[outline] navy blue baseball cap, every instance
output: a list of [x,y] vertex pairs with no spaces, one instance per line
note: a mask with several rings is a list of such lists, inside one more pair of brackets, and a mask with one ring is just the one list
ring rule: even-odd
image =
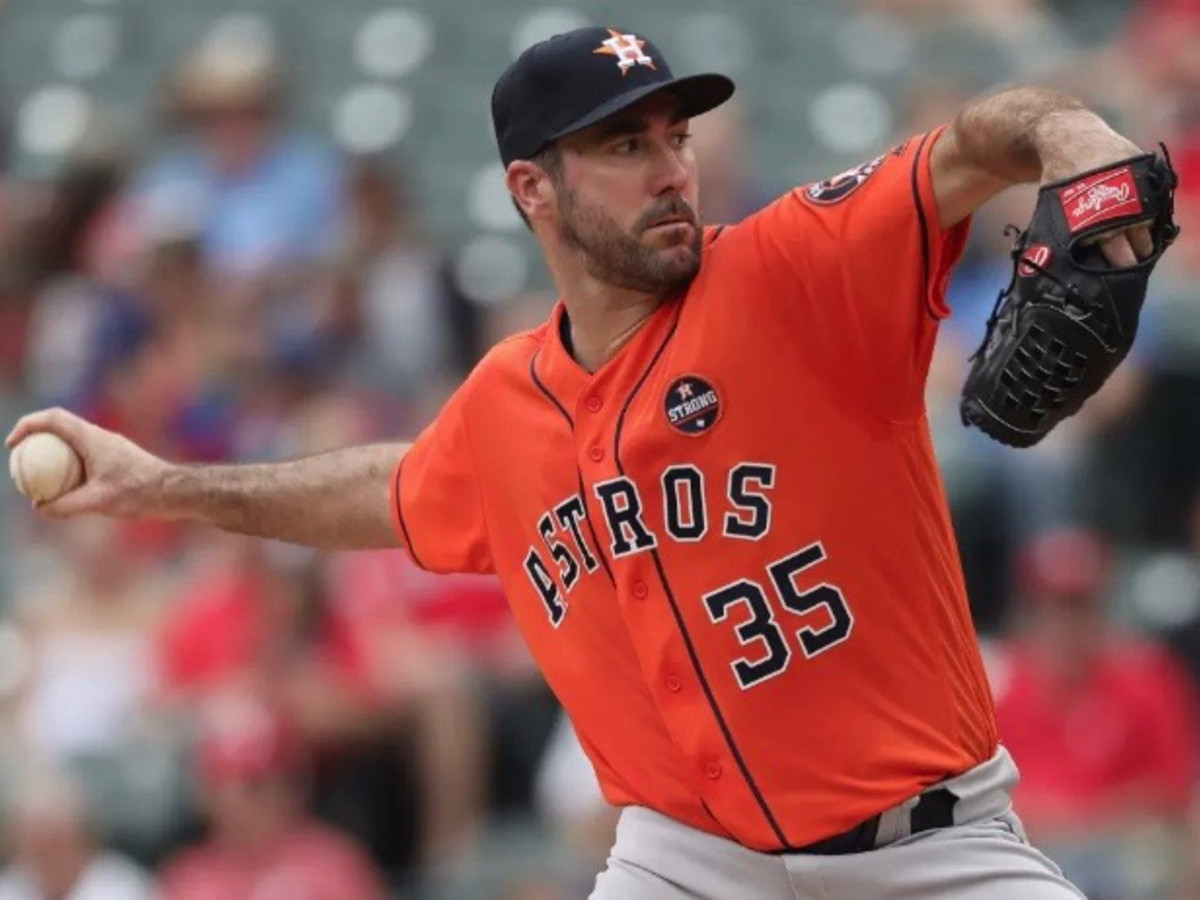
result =
[[734,83],[722,74],[702,74],[675,78],[660,50],[647,38],[610,28],[584,27],[548,39],[526,49],[498,79],[492,94],[492,117],[500,155],[505,167],[514,160],[531,158],[554,141],[584,129],[658,91],[669,91],[681,101],[683,114],[689,118],[707,112],[728,100],[734,92]]

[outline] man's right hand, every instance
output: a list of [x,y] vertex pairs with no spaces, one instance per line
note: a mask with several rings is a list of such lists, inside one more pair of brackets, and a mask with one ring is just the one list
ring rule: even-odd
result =
[[101,428],[63,409],[55,408],[35,412],[20,419],[6,438],[5,445],[10,451],[24,438],[36,432],[50,432],[67,442],[83,461],[84,479],[80,485],[52,502],[34,504],[45,515],[62,518],[91,513],[117,518],[132,519],[165,515],[169,511],[161,507],[159,488],[171,465],[122,436]]

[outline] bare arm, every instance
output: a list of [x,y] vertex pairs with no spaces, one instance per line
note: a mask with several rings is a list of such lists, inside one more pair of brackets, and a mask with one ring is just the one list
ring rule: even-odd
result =
[[330,451],[292,461],[268,464],[217,466],[168,466],[161,476],[158,494],[167,516],[211,524],[226,531],[273,538],[328,550],[348,550],[382,548],[399,546],[389,509],[390,475],[408,445],[400,444],[373,444]]
[[10,448],[31,432],[50,431],[65,439],[83,459],[86,479],[81,486],[40,509],[49,516],[68,517],[91,513],[126,519],[151,518],[192,521],[243,534],[277,539],[333,551],[398,547],[389,505],[390,474],[408,445],[391,443],[351,447],[283,463],[217,466],[179,465],[160,459],[125,438],[91,424],[64,410],[45,410],[20,419],[6,442]]
[[[1016,87],[977,99],[962,109],[931,150],[930,164],[940,223],[946,228],[956,224],[1005,187],[1018,183],[1055,181],[1143,152],[1133,143],[1119,134],[1077,99],[1045,87]],[[1142,226],[1107,237],[1101,246],[1112,265],[1133,265],[1137,258],[1150,254],[1153,246],[1147,228]]]

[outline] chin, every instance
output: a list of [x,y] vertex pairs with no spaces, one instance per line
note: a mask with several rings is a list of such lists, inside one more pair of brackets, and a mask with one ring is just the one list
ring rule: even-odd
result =
[[660,254],[660,269],[666,276],[668,280],[681,286],[690,282],[698,274],[700,267],[700,256],[690,247],[682,246]]
[[698,247],[690,243],[683,243],[658,251],[659,258],[664,266],[673,268],[684,269],[698,266],[700,257]]

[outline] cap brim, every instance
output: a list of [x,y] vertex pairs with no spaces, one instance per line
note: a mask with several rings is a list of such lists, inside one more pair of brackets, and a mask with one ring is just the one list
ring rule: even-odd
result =
[[634,89],[611,99],[551,136],[549,140],[557,140],[588,128],[653,94],[666,92],[674,94],[682,103],[681,111],[684,116],[691,118],[710,111],[726,102],[734,94],[735,86],[731,79],[721,74],[710,73],[682,77]]

